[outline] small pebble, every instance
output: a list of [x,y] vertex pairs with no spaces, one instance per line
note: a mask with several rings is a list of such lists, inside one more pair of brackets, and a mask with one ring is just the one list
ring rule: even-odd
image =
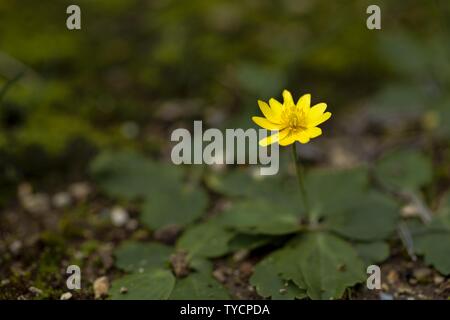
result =
[[36,295],[40,295],[42,294],[42,290],[32,286],[27,289],[32,293]]
[[437,275],[433,278],[434,283],[437,285],[438,285],[444,282],[445,278],[441,276]]
[[380,292],[379,294],[380,300],[394,300],[394,299],[393,295],[388,293]]
[[187,252],[185,251],[180,251],[173,254],[171,255],[170,260],[171,266],[174,273],[178,278],[184,277],[188,275],[190,271],[188,256]]
[[91,188],[88,183],[84,182],[73,183],[69,188],[69,191],[72,196],[77,200],[81,201],[85,200],[88,197],[91,192]]
[[126,225],[129,220],[129,215],[127,211],[124,208],[117,206],[113,208],[110,213],[111,220],[113,225],[117,227],[121,227],[125,225]]
[[412,204],[408,204],[401,208],[401,215],[406,218],[409,218],[418,216],[419,212],[417,205]]
[[8,279],[4,279],[0,282],[0,286],[4,286],[10,284],[10,280]]
[[121,287],[120,289],[120,293],[122,294],[126,294],[128,291],[129,290],[125,287]]
[[85,258],[85,253],[84,253],[81,251],[76,251],[74,254],[74,258],[78,260],[81,260]]
[[217,280],[222,283],[225,283],[227,278],[223,270],[221,269],[217,269],[213,271],[213,275],[216,279]]
[[72,293],[68,292],[66,292],[62,294],[60,298],[60,300],[68,300],[72,298]]
[[411,294],[414,292],[411,289],[405,286],[400,286],[398,289],[398,293],[401,294]]
[[414,278],[420,283],[425,283],[429,281],[431,277],[432,272],[431,269],[427,268],[420,268],[415,270],[414,269],[413,274]]
[[56,208],[65,208],[69,206],[71,204],[72,200],[72,199],[69,193],[65,192],[59,192],[52,196],[52,205]]
[[22,183],[18,185],[17,194],[20,199],[21,199],[32,194],[33,193],[33,189],[31,185],[32,184],[26,183]]
[[398,273],[394,270],[390,270],[387,276],[387,281],[389,284],[393,284],[397,282],[398,282],[399,278],[399,277]]
[[107,295],[109,290],[109,281],[107,277],[105,276],[101,277],[100,277],[95,280],[93,286],[95,297],[97,299],[99,299]]
[[233,257],[233,261],[236,262],[240,262],[246,258],[249,254],[249,251],[245,249],[240,249],[242,250],[239,250],[235,253],[234,253]]
[[253,265],[249,262],[243,262],[240,266],[240,268],[239,268],[243,276],[250,276],[253,272]]
[[282,294],[282,295],[287,293],[287,289],[283,288],[281,288],[280,290],[279,288],[279,293]]
[[19,199],[21,200],[21,204],[25,210],[26,210],[32,213],[41,213],[49,211],[50,207],[50,201],[48,195],[43,193],[37,193],[33,194],[27,195]]
[[9,246],[9,250],[15,255],[19,254],[19,253],[22,248],[22,242],[19,240],[14,240]]

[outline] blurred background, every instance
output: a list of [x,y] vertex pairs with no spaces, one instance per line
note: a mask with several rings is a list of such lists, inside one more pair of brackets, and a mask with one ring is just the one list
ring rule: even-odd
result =
[[[139,224],[139,205],[128,202],[118,202],[102,195],[92,174],[92,163],[97,155],[107,150],[130,150],[159,163],[170,162],[170,132],[179,127],[192,128],[193,120],[204,120],[205,126],[222,128],[253,127],[250,116],[259,114],[256,99],[281,98],[282,89],[288,88],[297,97],[304,93],[312,93],[313,103],[326,102],[334,118],[323,125],[324,135],[301,149],[302,159],[310,166],[348,167],[376,159],[387,150],[408,146],[424,150],[433,162],[436,174],[433,194],[439,195],[449,187],[450,89],[450,3],[445,0],[377,1],[271,0],[172,0],[20,1],[2,0],[0,4],[0,236],[0,280],[5,279],[0,298],[33,297],[28,289],[32,283],[44,290],[47,297],[59,297],[60,292],[49,289],[64,281],[59,274],[63,264],[54,262],[53,258],[83,260],[89,281],[105,273],[114,274],[111,251],[124,239],[148,239],[155,236],[152,229]],[[81,7],[81,30],[71,31],[66,28],[66,7],[75,3]],[[380,5],[382,14],[382,30],[368,30],[366,8],[372,4]],[[208,208],[214,208],[221,203],[209,195]],[[80,298],[93,297],[90,289],[79,294]],[[194,167],[191,171],[194,180],[199,174]]]

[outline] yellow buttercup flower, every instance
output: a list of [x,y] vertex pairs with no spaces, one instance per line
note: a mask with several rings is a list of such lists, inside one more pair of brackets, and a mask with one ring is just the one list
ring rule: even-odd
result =
[[320,103],[311,107],[311,94],[304,94],[295,105],[291,93],[287,90],[283,90],[283,97],[284,101],[283,104],[273,98],[269,99],[269,104],[260,100],[258,102],[259,107],[265,117],[251,117],[256,124],[265,129],[278,132],[259,141],[260,146],[267,146],[273,143],[277,142],[282,146],[286,146],[298,141],[303,144],[307,143],[313,138],[320,136],[323,132],[317,126],[329,119],[331,116],[331,112],[325,112],[327,105],[326,103]]

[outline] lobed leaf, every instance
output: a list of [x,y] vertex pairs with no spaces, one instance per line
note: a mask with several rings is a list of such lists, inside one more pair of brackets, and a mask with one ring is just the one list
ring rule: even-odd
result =
[[177,241],[177,248],[185,250],[189,253],[190,257],[207,257],[212,258],[221,256],[225,254],[229,251],[228,242],[234,237],[234,233],[228,230],[226,230],[221,226],[213,221],[199,224],[192,226],[185,231]]
[[354,244],[354,248],[355,248],[357,252],[359,257],[364,261],[366,265],[369,265],[383,262],[385,260],[389,257],[389,246],[386,242],[378,241],[379,242],[359,243]]
[[201,272],[194,272],[184,278],[178,280],[170,296],[170,300],[227,300],[230,298],[227,291],[220,283],[215,280],[210,272]]
[[[169,270],[154,269],[153,270],[149,270],[143,273],[138,273],[127,275],[112,282],[110,293],[110,298],[114,300],[164,300],[168,299],[175,285],[175,278]],[[122,293],[123,288],[126,289],[126,293]]]
[[391,235],[395,229],[397,221],[399,217],[399,209],[398,205],[383,195],[372,192],[354,200],[349,208],[339,213],[327,217],[324,224],[331,230],[347,238],[364,241],[384,239]]
[[[347,242],[338,237],[326,232],[316,232],[298,236],[291,244],[290,264],[286,265],[290,269],[282,271],[282,276],[286,279],[293,279],[295,283],[306,290],[308,296],[313,299],[336,299],[341,297],[347,287],[354,285],[365,280],[364,263],[358,256],[356,250]],[[296,278],[302,281],[295,280]]]
[[183,226],[192,222],[202,215],[207,205],[207,197],[204,191],[195,184],[189,186],[183,182],[183,172],[181,167],[151,161],[140,155],[130,152],[103,152],[93,161],[90,169],[100,188],[111,197],[133,200],[141,197],[144,201],[141,218],[142,222],[152,229],[161,228],[172,224]]
[[126,241],[119,246],[114,252],[116,259],[116,266],[126,271],[136,272],[142,269],[147,269],[164,268],[168,266],[169,260],[172,253],[173,249],[167,246],[157,243],[145,243],[129,241]]
[[379,180],[387,186],[396,190],[417,191],[418,189],[432,181],[432,165],[430,160],[420,152],[407,150],[398,150],[387,154],[380,159],[375,166],[375,173]]

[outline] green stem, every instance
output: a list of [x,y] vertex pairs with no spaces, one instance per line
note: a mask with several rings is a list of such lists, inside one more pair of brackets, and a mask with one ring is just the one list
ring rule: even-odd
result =
[[303,167],[299,161],[297,161],[297,153],[296,144],[295,142],[291,145],[293,146],[292,150],[293,158],[295,164],[296,172],[300,189],[301,194],[303,203],[308,214],[310,210],[310,209],[305,186],[304,179],[304,172]]

